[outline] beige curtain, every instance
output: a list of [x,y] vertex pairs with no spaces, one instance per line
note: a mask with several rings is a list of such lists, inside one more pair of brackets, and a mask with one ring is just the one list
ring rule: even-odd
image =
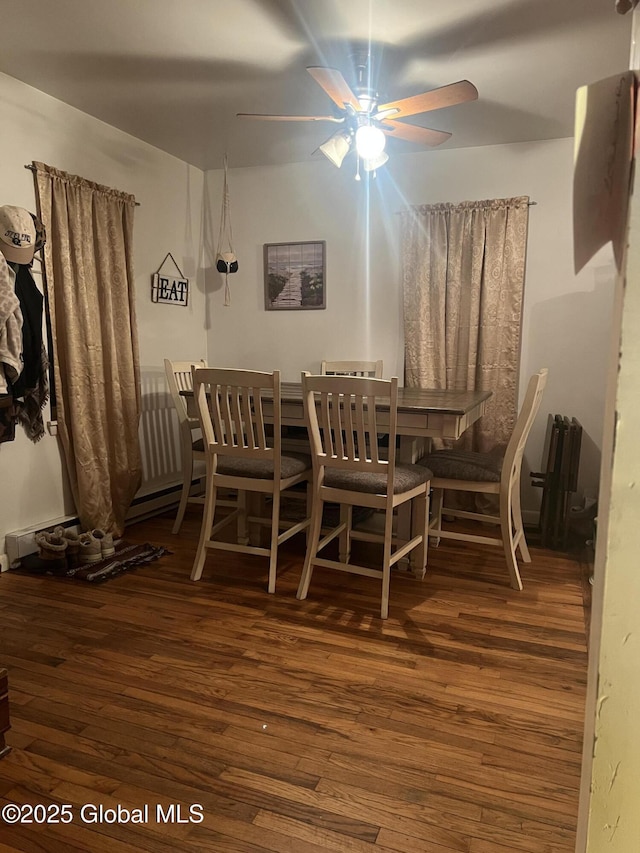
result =
[[79,518],[84,529],[101,528],[119,535],[123,532],[125,515],[141,481],[141,456],[138,437],[140,410],[139,365],[133,283],[132,244],[135,197],[34,162],[39,213],[46,230],[45,259],[46,284],[53,339],[58,430]]
[[402,272],[404,303],[405,381],[408,386],[462,390],[489,390],[493,392],[485,415],[462,439],[463,445],[485,452],[507,442],[516,419],[522,304],[528,220],[528,196],[519,198],[418,206],[401,212]]

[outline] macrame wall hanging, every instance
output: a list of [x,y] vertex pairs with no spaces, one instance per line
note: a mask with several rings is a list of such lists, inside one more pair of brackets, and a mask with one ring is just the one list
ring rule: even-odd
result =
[[228,281],[228,275],[238,271],[238,262],[233,247],[232,229],[230,215],[230,205],[227,174],[227,157],[225,153],[224,162],[224,172],[223,195],[218,244],[218,249],[216,257],[216,268],[225,278],[224,305],[230,306],[230,291]]

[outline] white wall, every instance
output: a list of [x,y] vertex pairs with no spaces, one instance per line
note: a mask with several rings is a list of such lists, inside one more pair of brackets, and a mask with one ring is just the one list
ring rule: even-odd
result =
[[[177,478],[178,461],[174,449],[165,450],[174,424],[167,411],[162,358],[206,358],[205,309],[202,274],[198,270],[201,224],[203,172],[7,76],[0,74],[0,102],[2,106],[2,131],[0,135],[0,204],[11,204],[36,210],[32,173],[23,166],[36,160],[135,195],[139,203],[134,223],[134,265],[136,272],[137,310],[143,390],[143,415],[141,429],[144,444],[143,457],[146,480],[143,491]],[[8,532],[69,514],[74,512],[65,484],[57,438],[47,435],[36,445],[28,441],[19,426],[15,441],[0,445],[0,554],[4,549],[4,535]],[[170,250],[186,276],[191,277],[192,297],[188,309],[150,303],[150,277]],[[159,443],[165,445],[162,455],[153,450]],[[35,280],[40,283],[37,261]],[[50,417],[47,405],[44,421]]]
[[[283,167],[235,169],[229,177],[234,242],[240,271],[231,278],[232,306],[222,307],[222,290],[213,291],[208,349],[210,361],[253,368],[281,369],[284,379],[297,380],[301,369],[317,370],[322,358],[384,358],[385,375],[403,377],[403,343],[397,210],[411,204],[529,195],[537,204],[531,207],[522,340],[521,394],[529,375],[541,366],[550,367],[550,378],[540,414],[529,441],[525,466],[540,470],[548,412],[577,417],[584,427],[581,485],[587,494],[596,496],[600,458],[606,357],[611,314],[613,266],[606,250],[577,278],[573,273],[571,209],[573,140],[561,139],[541,142],[415,153],[393,157],[370,186],[354,181],[348,159],[339,171],[327,161]],[[327,309],[323,311],[264,311],[262,248],[264,243],[323,239],[327,241]],[[529,488],[525,495],[525,507],[538,507],[540,492]],[[206,174],[212,197],[218,195],[219,173]]]

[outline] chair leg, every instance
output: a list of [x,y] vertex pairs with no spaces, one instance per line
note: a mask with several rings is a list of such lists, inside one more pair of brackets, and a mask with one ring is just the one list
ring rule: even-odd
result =
[[522,590],[523,587],[518,566],[513,534],[511,498],[510,496],[506,499],[501,501],[500,510],[500,521],[503,546],[512,588]]
[[312,480],[308,480],[306,484],[306,517],[310,522],[305,529],[305,544],[307,548],[310,542],[311,532],[311,520],[313,509],[313,484]]
[[[247,512],[249,517],[264,519],[267,515],[266,498],[266,494],[259,492],[249,492],[247,496]],[[263,540],[262,535],[264,528],[260,523],[248,521],[248,527],[249,543],[260,548]]]
[[415,535],[419,532],[422,536],[422,541],[413,551],[414,556],[412,560],[412,569],[417,578],[424,579],[426,572],[427,559],[428,555],[429,531],[429,494],[428,491],[413,500],[413,513],[414,521],[412,527],[412,534]]
[[310,528],[310,533],[302,572],[296,596],[300,601],[307,597],[313,569],[313,560],[316,555],[321,533],[321,526],[323,511],[323,502],[318,495],[314,495],[313,505]]
[[193,459],[191,446],[188,447],[184,444],[182,450],[183,482],[182,487],[181,496],[177,513],[172,530],[172,534],[177,534],[180,529],[186,510],[190,493],[193,473]]
[[249,537],[247,521],[247,491],[238,491],[237,494],[238,512],[237,533],[238,544],[247,545],[249,544]]
[[520,485],[519,477],[517,481],[512,488],[512,512],[514,531],[516,537],[519,535],[518,547],[523,561],[528,563],[531,562],[531,558],[524,532],[523,522],[521,512]]
[[444,489],[433,489],[431,503],[432,526],[431,531],[431,538],[435,547],[439,547],[441,536],[443,503],[444,493]]
[[340,524],[345,524],[345,529],[339,536],[339,560],[343,563],[349,563],[351,552],[351,537],[353,510],[353,506],[349,504],[340,504]]
[[277,489],[273,494],[271,528],[270,551],[268,589],[268,593],[275,593],[277,570],[278,542],[279,532],[280,501],[281,493]]
[[191,574],[191,581],[198,581],[201,577],[202,573],[207,551],[206,544],[210,537],[210,532],[213,524],[215,513],[216,496],[217,490],[215,485],[207,478],[207,484],[205,500],[200,537],[195,559]]
[[381,605],[381,618],[385,620],[388,616],[389,604],[390,576],[390,569],[393,526],[393,512],[389,510],[385,514],[385,527],[383,549],[382,586]]

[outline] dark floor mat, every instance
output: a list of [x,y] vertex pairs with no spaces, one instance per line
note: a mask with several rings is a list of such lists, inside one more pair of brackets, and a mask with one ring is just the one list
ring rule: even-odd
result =
[[142,544],[132,544],[122,540],[116,544],[115,554],[92,564],[71,569],[63,566],[52,568],[51,561],[43,560],[36,554],[24,556],[16,570],[31,574],[46,575],[90,582],[103,582],[143,564],[150,563],[171,552],[160,546],[154,546],[148,543]]

